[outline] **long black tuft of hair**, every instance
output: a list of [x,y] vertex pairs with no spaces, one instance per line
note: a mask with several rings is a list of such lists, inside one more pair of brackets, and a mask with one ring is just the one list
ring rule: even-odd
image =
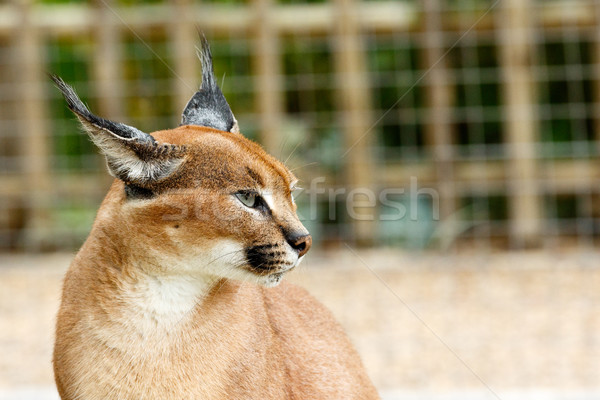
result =
[[78,116],[83,123],[88,123],[98,128],[107,130],[123,139],[135,139],[139,142],[145,142],[154,143],[153,137],[133,127],[120,123],[111,121],[97,116],[90,112],[86,106],[78,96],[73,88],[56,75],[49,73],[48,75],[55,84],[57,88],[61,91],[69,109]]

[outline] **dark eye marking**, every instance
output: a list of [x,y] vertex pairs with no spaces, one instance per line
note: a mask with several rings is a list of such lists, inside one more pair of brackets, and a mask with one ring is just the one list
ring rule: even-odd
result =
[[265,186],[264,181],[260,175],[254,170],[249,167],[246,167],[246,170],[248,174],[260,187],[264,187]]

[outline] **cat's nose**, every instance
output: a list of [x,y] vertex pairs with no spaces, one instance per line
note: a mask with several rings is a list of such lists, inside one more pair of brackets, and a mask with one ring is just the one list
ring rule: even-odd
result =
[[312,244],[312,237],[308,234],[301,232],[301,233],[289,235],[286,239],[292,248],[298,252],[298,257],[301,257],[307,253],[310,248]]

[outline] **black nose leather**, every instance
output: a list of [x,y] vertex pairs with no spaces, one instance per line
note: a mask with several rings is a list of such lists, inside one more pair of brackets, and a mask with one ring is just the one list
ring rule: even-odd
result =
[[293,234],[286,237],[287,242],[289,243],[292,248],[298,252],[298,257],[301,257],[307,253],[310,248],[312,244],[312,237],[308,234],[301,233],[299,234]]

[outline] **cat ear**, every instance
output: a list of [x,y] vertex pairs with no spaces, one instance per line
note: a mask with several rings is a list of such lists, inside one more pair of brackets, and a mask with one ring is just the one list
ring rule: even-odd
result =
[[109,171],[115,177],[127,183],[133,183],[142,187],[146,187],[172,174],[182,162],[185,151],[185,147],[156,142],[154,137],[135,128],[124,124],[104,119],[92,114],[79,98],[73,89],[57,76],[51,74],[50,77],[62,93],[70,110],[75,114],[92,140],[100,149],[106,158]]
[[200,89],[191,98],[183,112],[181,125],[192,125],[203,126],[230,132],[239,133],[239,129],[238,124],[222,92],[216,82],[214,75],[211,52],[208,42],[204,36],[202,36],[202,45],[198,55],[201,61],[202,67],[202,81]]

